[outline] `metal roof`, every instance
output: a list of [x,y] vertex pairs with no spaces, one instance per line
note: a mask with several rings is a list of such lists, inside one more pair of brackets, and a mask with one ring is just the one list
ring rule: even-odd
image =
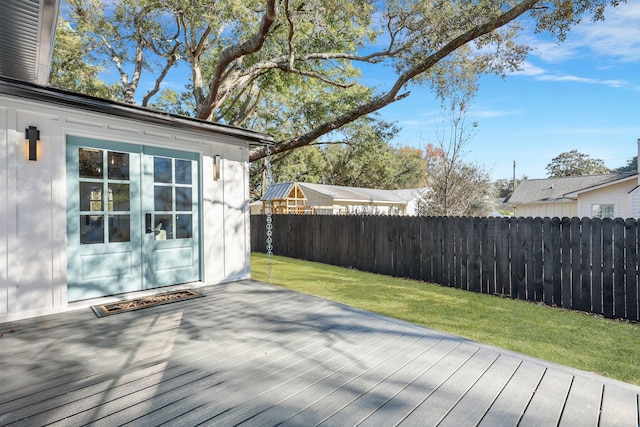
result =
[[520,183],[508,201],[511,204],[540,203],[553,203],[568,202],[571,200],[565,196],[571,193],[578,192],[590,188],[623,180],[636,175],[635,173],[628,173],[624,174],[612,174],[581,176],[561,177],[555,177],[544,179],[537,179],[525,180]]
[[270,185],[267,189],[261,200],[265,201],[272,200],[281,200],[286,199],[289,195],[295,184],[294,182],[283,182]]
[[302,189],[309,189],[317,192],[331,198],[335,201],[351,201],[397,203],[399,204],[406,203],[407,200],[399,194],[397,190],[384,190],[341,186],[320,184],[298,183]]
[[7,77],[38,84],[46,85],[49,73],[49,66],[52,53],[59,4],[59,0],[1,0],[0,5],[0,76]]

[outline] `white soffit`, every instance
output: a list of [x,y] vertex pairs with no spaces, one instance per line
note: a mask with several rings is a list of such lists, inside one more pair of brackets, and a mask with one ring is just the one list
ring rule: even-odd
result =
[[47,85],[49,70],[49,65],[52,53],[59,4],[59,0],[0,0],[0,76],[7,77],[27,82],[43,85]]

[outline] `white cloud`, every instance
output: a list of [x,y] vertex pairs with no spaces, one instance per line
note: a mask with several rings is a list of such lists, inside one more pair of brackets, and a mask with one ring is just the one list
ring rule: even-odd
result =
[[545,70],[535,65],[528,61],[524,61],[520,69],[522,70],[511,73],[512,75],[535,76],[546,74]]
[[605,20],[596,22],[584,22],[575,28],[571,41],[581,47],[586,48],[599,55],[615,57],[623,61],[632,62],[640,61],[640,2],[626,2],[615,8],[608,9],[605,13]]
[[486,119],[504,117],[509,116],[516,115],[520,114],[520,111],[515,111],[493,110],[480,110],[476,111],[471,111],[470,114],[471,118]]
[[614,8],[608,8],[605,12],[605,20],[592,22],[587,15],[584,21],[570,31],[566,40],[562,44],[539,37],[529,43],[534,49],[531,53],[548,63],[557,63],[590,55],[612,58],[627,62],[640,62],[640,2],[626,2]]
[[528,61],[525,61],[522,66],[522,70],[512,73],[513,76],[523,76],[532,77],[536,80],[543,81],[568,82],[583,83],[588,84],[603,85],[616,88],[630,86],[627,81],[619,79],[600,79],[588,77],[582,77],[570,74],[562,73],[553,73]]
[[627,85],[626,81],[620,80],[605,80],[590,78],[582,77],[571,75],[561,75],[543,74],[535,77],[536,80],[548,81],[567,82],[572,82],[592,84],[603,85],[614,87],[623,87]]

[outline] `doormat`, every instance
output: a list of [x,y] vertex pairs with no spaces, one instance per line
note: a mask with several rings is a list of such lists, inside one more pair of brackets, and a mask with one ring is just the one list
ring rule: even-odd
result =
[[121,301],[113,303],[92,306],[91,308],[97,317],[103,317],[124,312],[132,311],[154,306],[162,305],[195,298],[203,297],[204,295],[191,290],[179,290],[160,294],[152,295],[131,300]]

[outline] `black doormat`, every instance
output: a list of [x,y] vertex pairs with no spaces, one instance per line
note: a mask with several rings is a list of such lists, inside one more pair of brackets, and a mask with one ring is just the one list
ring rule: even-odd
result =
[[131,300],[121,301],[112,303],[93,306],[91,308],[97,317],[103,317],[124,312],[132,311],[155,306],[201,297],[205,296],[192,290],[179,290],[160,294],[152,295]]

